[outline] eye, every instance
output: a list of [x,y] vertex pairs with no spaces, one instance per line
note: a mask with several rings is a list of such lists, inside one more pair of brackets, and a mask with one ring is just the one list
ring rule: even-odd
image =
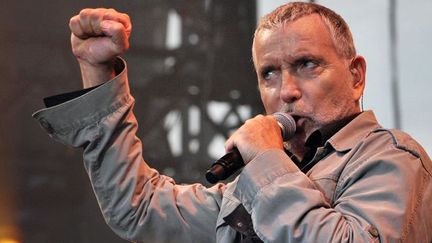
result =
[[264,68],[261,72],[261,78],[265,80],[270,80],[274,78],[277,74],[277,72],[275,68],[271,67],[268,67]]
[[314,75],[318,75],[322,70],[322,61],[319,59],[311,57],[303,57],[298,59],[294,62],[292,66],[293,70],[294,71],[299,75],[308,75],[306,76]]
[[301,59],[296,62],[296,66],[298,70],[312,70],[318,66],[318,61],[312,59],[304,58],[305,59]]
[[303,68],[310,69],[312,69],[318,66],[317,62],[310,60],[306,60],[302,63],[301,67]]
[[263,78],[263,79],[267,80],[272,79],[270,78],[274,75],[274,71],[272,70],[268,71],[263,72],[262,76]]

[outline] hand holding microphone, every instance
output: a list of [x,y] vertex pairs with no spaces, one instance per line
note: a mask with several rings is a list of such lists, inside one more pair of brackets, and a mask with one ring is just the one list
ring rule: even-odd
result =
[[[211,183],[216,183],[221,180],[224,180],[233,174],[257,155],[257,151],[249,147],[258,147],[264,150],[269,148],[278,146],[279,147],[283,146],[282,141],[287,141],[295,134],[296,126],[295,120],[290,115],[281,112],[273,113],[273,117],[276,119],[281,131],[274,133],[275,129],[272,129],[271,124],[264,120],[270,117],[261,116],[254,118],[254,121],[248,121],[243,125],[246,127],[235,132],[244,134],[236,136],[240,139],[237,142],[237,146],[241,146],[243,144],[240,138],[245,137],[249,138],[248,139],[247,143],[255,145],[253,146],[245,146],[242,151],[244,159],[235,145],[231,145],[232,141],[231,137],[227,143],[229,152],[215,162],[212,166],[206,173],[206,180]],[[260,125],[259,129],[254,129],[256,125]]]

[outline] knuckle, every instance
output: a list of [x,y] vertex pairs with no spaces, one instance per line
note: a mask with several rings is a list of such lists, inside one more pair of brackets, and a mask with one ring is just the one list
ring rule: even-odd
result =
[[88,14],[90,15],[88,16],[91,22],[92,21],[97,21],[100,17],[98,16],[100,15],[94,12],[92,14]]
[[82,30],[79,23],[79,19],[77,18],[71,18],[69,22],[69,27],[71,32],[76,35],[78,36],[82,35]]
[[76,25],[79,20],[78,21],[78,16],[72,16],[74,17],[70,18],[69,23],[69,27],[71,27],[71,28],[75,25]]
[[87,17],[91,14],[92,10],[93,9],[86,8],[84,9],[82,9],[79,14],[79,15],[81,18],[86,17]]
[[115,15],[119,13],[113,8],[109,8],[107,9],[106,10],[106,14],[111,15]]
[[122,13],[122,15],[129,23],[130,21],[130,16],[128,14]]
[[250,120],[259,121],[261,120],[264,119],[264,115],[260,114],[257,115],[253,118]]

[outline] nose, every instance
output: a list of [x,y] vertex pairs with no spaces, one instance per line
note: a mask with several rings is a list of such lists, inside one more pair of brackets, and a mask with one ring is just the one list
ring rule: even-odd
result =
[[280,97],[283,102],[288,103],[292,103],[300,99],[302,95],[302,93],[298,84],[298,80],[294,77],[287,71],[284,71],[282,75],[282,79],[280,91]]

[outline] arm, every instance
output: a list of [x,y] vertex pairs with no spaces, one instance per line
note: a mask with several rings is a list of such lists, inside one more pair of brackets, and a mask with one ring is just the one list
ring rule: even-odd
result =
[[[423,164],[430,164],[430,160],[425,160],[397,146],[387,134],[380,132],[360,144],[341,159],[334,153],[325,158],[331,167],[320,167],[316,170],[334,170],[324,177],[317,178],[305,176],[281,150],[269,150],[254,158],[241,173],[235,194],[251,215],[257,235],[265,242],[394,242],[398,241],[429,242],[431,236],[430,231],[431,222],[430,217],[432,211],[430,191],[432,187],[430,173]],[[325,190],[331,190],[335,193],[330,199],[326,197]],[[342,162],[348,164],[341,167],[343,173],[335,173]]]
[[[132,111],[134,100],[129,91],[126,68],[112,80],[108,80],[114,72],[113,61],[106,61],[106,57],[115,59],[119,52],[101,51],[100,55],[109,53],[103,59],[95,58],[96,53],[88,53],[92,50],[104,50],[104,43],[113,43],[112,39],[96,31],[101,36],[89,37],[88,29],[80,34],[76,26],[78,21],[80,30],[91,19],[96,21],[105,18],[108,11],[114,19],[121,19],[113,10],[82,10],[80,20],[71,19],[72,42],[80,35],[79,45],[72,45],[82,68],[84,87],[104,83],[98,87],[75,99],[37,112],[34,116],[54,139],[71,146],[84,148],[84,163],[105,220],[116,233],[127,240],[154,242],[215,242],[216,220],[225,186],[220,184],[208,189],[198,184],[186,186],[176,184],[171,178],[161,175],[155,170],[149,167],[143,159],[141,143],[136,136],[137,122]],[[115,25],[122,29],[123,23]],[[95,29],[95,22],[91,25]]]
[[130,94],[126,78],[126,69],[118,77],[87,93],[80,97],[56,106],[39,111],[33,115],[54,139],[70,146],[83,148],[83,155],[85,168],[88,174],[103,215],[108,225],[121,237],[130,240],[153,242],[214,242],[216,221],[225,187],[219,184],[211,188],[206,188],[198,184],[186,186],[176,184],[171,178],[161,175],[155,170],[149,167],[143,159],[141,143],[135,135],[137,123],[132,111],[134,100]]

